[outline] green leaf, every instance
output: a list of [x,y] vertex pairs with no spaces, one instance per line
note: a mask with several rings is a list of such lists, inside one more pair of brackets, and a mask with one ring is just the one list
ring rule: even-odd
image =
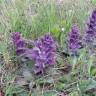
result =
[[51,27],[51,32],[53,36],[54,36],[57,40],[60,33],[59,28],[57,25],[55,26],[52,28]]
[[82,92],[86,92],[86,91],[91,89],[96,88],[96,81],[92,79],[88,79],[90,80],[85,80],[81,81],[80,86],[80,88]]
[[92,0],[92,4],[95,5],[96,5],[96,0]]
[[79,96],[78,92],[74,91],[72,92],[67,96]]
[[65,84],[61,82],[57,82],[55,86],[57,90],[61,90],[64,89]]
[[42,96],[57,96],[57,92],[55,91],[46,91],[48,92],[44,92]]
[[91,76],[95,76],[96,72],[96,67],[95,66],[91,66],[90,73]]

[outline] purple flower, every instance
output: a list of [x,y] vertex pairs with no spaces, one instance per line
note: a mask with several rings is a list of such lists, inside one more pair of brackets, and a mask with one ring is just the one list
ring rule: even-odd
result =
[[49,65],[51,65],[55,64],[55,56],[56,48],[55,43],[51,35],[47,34],[45,34],[42,38],[38,39],[35,43],[35,45],[33,49],[27,50],[30,52],[27,52],[27,57],[29,57],[29,58],[34,60],[35,62],[35,73],[43,72],[45,67]]
[[25,52],[26,48],[25,47],[25,43],[23,39],[21,37],[19,32],[13,32],[11,35],[12,40],[14,44],[16,50],[16,54],[19,55]]
[[12,40],[14,43],[15,44],[20,38],[20,33],[18,32],[14,32],[11,34]]
[[71,31],[68,36],[68,44],[67,42],[68,46],[68,49],[70,53],[71,54],[75,54],[80,47],[81,47],[80,39],[79,30],[78,32],[78,27],[75,25],[73,25],[71,29]]
[[85,45],[88,50],[89,54],[95,53],[94,52],[94,45],[96,41],[96,9],[94,10],[93,11],[90,17],[89,22],[87,25],[87,27],[86,32],[84,37]]
[[88,45],[88,43],[93,43],[96,37],[96,9],[94,10],[93,11],[88,24],[87,25],[87,29],[85,35],[85,41]]

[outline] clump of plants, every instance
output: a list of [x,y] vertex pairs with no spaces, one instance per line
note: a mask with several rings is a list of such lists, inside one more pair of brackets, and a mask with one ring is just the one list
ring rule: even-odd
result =
[[[87,22],[86,22],[85,18],[88,13],[90,8],[90,4],[86,5],[85,1],[81,0],[82,1],[75,0],[75,3],[71,1],[71,4],[68,0],[63,3],[63,0],[51,0],[52,2],[45,0],[33,0],[32,2],[29,0],[12,0],[12,2],[10,1],[14,6],[13,9],[7,6],[11,10],[6,11],[5,9],[3,14],[6,14],[6,16],[1,18],[7,17],[4,22],[0,28],[2,32],[6,32],[4,34],[0,34],[0,71],[0,96],[95,96],[96,94],[96,59],[95,61],[96,55],[96,9],[95,7]],[[6,1],[9,4],[6,0],[0,1],[3,5]],[[6,7],[0,4],[0,8]],[[4,38],[4,41],[1,39]],[[94,0],[91,2],[95,2]],[[79,7],[79,3],[81,4]],[[84,6],[82,5],[84,2]],[[1,49],[3,50],[1,53]],[[69,6],[66,5],[69,4]],[[2,20],[3,23],[3,18]]]
[[[90,96],[90,94],[94,94],[91,96],[95,96],[96,84],[95,77],[95,67],[96,69],[95,62],[95,55],[96,57],[95,49],[94,49],[96,44],[95,40],[96,38],[95,34],[96,30],[95,26],[96,20],[96,8],[94,11],[93,9],[92,15],[91,15],[88,23],[87,26],[86,32],[81,36],[78,28],[76,24],[72,25],[72,27],[67,37],[66,44],[67,49],[68,51],[66,53],[62,51],[60,51],[58,46],[56,45],[60,44],[56,42],[50,33],[47,33],[43,36],[34,41],[33,45],[34,46],[30,47],[25,43],[26,41],[26,40],[24,41],[21,37],[19,32],[15,32],[11,33],[11,36],[15,51],[17,56],[19,56],[23,54],[23,57],[21,58],[25,58],[27,60],[32,61],[33,66],[34,67],[30,69],[33,70],[35,76],[34,81],[35,79],[35,83],[37,82],[41,88],[45,86],[50,86],[51,82],[52,84],[52,89],[56,88],[56,90],[59,91],[54,94],[57,94],[60,91],[63,91],[59,94],[55,96],[64,96],[68,94],[70,94],[67,96],[74,96],[71,94],[74,94],[76,96],[83,96],[83,94]],[[50,74],[50,76],[55,76],[53,73],[56,72],[56,74],[58,73],[60,77],[63,77],[61,78],[56,77],[56,80],[50,81],[50,79],[46,80],[46,78],[51,78],[49,77],[48,77],[41,79],[42,77],[42,76],[46,76],[46,71],[48,75]],[[68,77],[67,78],[66,77],[64,71],[66,71],[69,67],[68,68],[69,64],[72,68],[72,70],[71,68],[68,74],[67,72]],[[75,91],[72,91],[73,93],[68,89],[72,86],[76,88]],[[66,58],[68,63],[65,67],[65,60],[64,58]],[[61,65],[57,63],[63,63],[64,65],[63,65],[64,67],[60,68]],[[39,75],[40,76],[39,78],[41,81],[36,80],[36,79]],[[52,73],[51,73],[49,72],[50,70],[54,72]],[[60,61],[57,59],[60,58]],[[68,83],[69,83],[69,85],[65,84]],[[45,85],[41,85],[45,83]],[[59,57],[58,56],[57,54],[59,54]],[[62,74],[63,74],[62,76],[60,76]],[[69,80],[67,79],[68,78],[69,78]],[[49,95],[52,96],[54,95]],[[33,85],[35,86],[37,85]],[[65,55],[66,54],[68,55]],[[59,68],[56,68],[57,67]],[[64,77],[63,76],[64,75]]]

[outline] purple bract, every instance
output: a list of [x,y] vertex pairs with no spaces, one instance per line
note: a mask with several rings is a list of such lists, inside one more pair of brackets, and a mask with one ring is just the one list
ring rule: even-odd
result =
[[48,65],[52,65],[55,64],[55,56],[56,48],[55,43],[51,35],[47,34],[45,34],[42,38],[38,39],[35,43],[35,47],[34,45],[33,49],[27,50],[30,52],[27,52],[27,57],[29,57],[29,58],[34,60],[35,62],[35,73],[43,72],[44,68]]
[[94,10],[93,11],[91,17],[90,15],[89,24],[88,22],[86,32],[84,38],[84,39],[86,47],[88,50],[89,54],[91,54],[95,52],[94,49],[94,45],[96,45],[95,42],[96,44],[96,9]]
[[13,32],[11,35],[12,40],[14,44],[16,50],[16,54],[19,55],[25,52],[26,48],[25,47],[25,43],[23,39],[21,37],[19,32]]
[[93,43],[96,37],[96,9],[94,10],[93,11],[88,24],[87,25],[87,29],[85,35],[85,39],[86,43],[91,43],[89,42]]
[[68,44],[67,42],[68,46],[68,49],[70,53],[71,54],[75,54],[80,47],[81,46],[80,41],[80,35],[78,29],[79,28],[75,25],[73,25],[70,32],[68,36]]

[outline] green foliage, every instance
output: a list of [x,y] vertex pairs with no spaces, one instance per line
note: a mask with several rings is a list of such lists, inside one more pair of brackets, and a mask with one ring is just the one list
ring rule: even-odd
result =
[[65,85],[65,84],[61,82],[57,82],[55,86],[57,90],[61,90],[60,91],[64,89]]
[[69,96],[79,96],[78,92],[74,91],[70,93]]
[[[23,96],[19,94],[23,94],[24,96],[28,96],[28,92],[24,89],[24,87],[18,85],[19,85],[14,83],[16,77],[14,75],[11,74],[11,75],[6,76],[6,81],[7,82],[6,85],[4,86],[4,94],[5,94],[5,96],[13,96],[13,95],[17,95],[18,96],[19,95],[19,96]],[[12,75],[12,76],[11,75]]]
[[82,80],[80,83],[80,88],[82,91],[83,92],[91,89],[96,88],[96,81],[91,79],[87,80]]
[[45,92],[44,91],[43,96],[57,96],[57,92],[53,91],[48,91],[50,92]]
[[90,70],[90,74],[91,76],[95,76],[96,74],[96,67],[95,66],[91,66]]
[[19,94],[24,92],[25,90],[24,91],[23,87],[19,87],[18,85],[10,84],[11,85],[7,85],[5,91],[6,89],[5,96],[9,96],[7,95],[12,96],[14,95],[12,94]]

